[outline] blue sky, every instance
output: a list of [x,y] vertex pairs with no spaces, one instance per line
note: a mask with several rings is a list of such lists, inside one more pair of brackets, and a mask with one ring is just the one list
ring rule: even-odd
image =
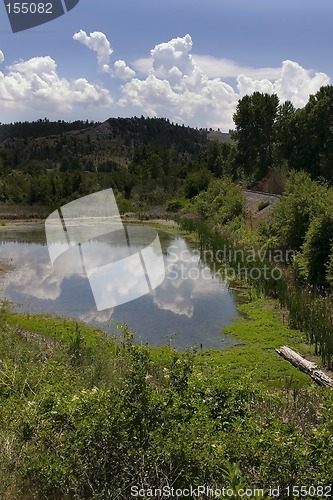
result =
[[74,9],[58,19],[33,29],[12,34],[3,2],[0,6],[0,78],[1,122],[43,118],[73,120],[77,119],[104,120],[111,116],[131,116],[135,115],[163,116],[186,125],[219,128],[226,131],[232,126],[232,115],[239,98],[256,90],[278,93],[280,100],[291,99],[298,108],[306,103],[308,96],[333,80],[331,49],[333,40],[332,20],[333,6],[331,0],[306,1],[218,0],[140,0],[81,0]]

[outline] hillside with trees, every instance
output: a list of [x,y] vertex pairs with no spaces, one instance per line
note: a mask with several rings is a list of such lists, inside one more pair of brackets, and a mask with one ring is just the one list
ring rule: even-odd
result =
[[31,123],[18,123],[10,125],[0,125],[0,135],[3,139],[0,144],[0,201],[9,204],[41,204],[52,206],[107,187],[111,187],[126,199],[135,198],[135,200],[151,203],[164,201],[167,196],[179,189],[186,175],[190,161],[195,160],[208,141],[206,131],[198,131],[188,127],[171,124],[167,119],[134,118],[112,118],[103,123],[77,122],[73,123],[57,122],[52,123],[45,119]]

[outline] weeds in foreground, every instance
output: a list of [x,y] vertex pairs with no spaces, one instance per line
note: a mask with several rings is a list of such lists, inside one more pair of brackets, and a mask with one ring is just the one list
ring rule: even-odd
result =
[[[287,378],[280,388],[267,388],[250,376],[227,377],[231,367],[220,352],[210,356],[192,351],[180,353],[170,347],[156,348],[133,344],[133,336],[124,324],[118,328],[119,342],[75,322],[63,324],[58,320],[44,319],[45,329],[53,333],[54,342],[46,344],[35,336],[22,336],[22,325],[11,324],[10,315],[4,308],[1,315],[0,336],[0,449],[1,497],[5,499],[84,499],[129,498],[132,486],[142,489],[171,487],[184,489],[197,484],[209,484],[216,489],[233,485],[236,491],[242,485],[263,487],[278,484],[303,484],[313,481],[328,482],[333,460],[330,415],[333,408],[332,394],[326,391],[296,384]],[[42,331],[42,318],[35,322]],[[34,321],[23,317],[22,321]]]

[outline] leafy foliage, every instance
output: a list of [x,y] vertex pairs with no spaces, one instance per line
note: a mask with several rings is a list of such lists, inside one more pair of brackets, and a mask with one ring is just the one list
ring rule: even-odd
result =
[[240,188],[230,180],[232,179],[224,178],[213,180],[209,185],[207,191],[199,193],[194,202],[194,207],[196,211],[204,220],[208,220],[213,223],[219,224],[220,226],[225,225],[243,214],[244,210],[244,199]]
[[318,286],[324,286],[328,284],[327,276],[329,261],[332,254],[333,226],[333,213],[326,212],[313,219],[307,231],[301,253],[297,261],[303,274],[309,283]]
[[333,148],[332,128],[333,124],[333,86],[329,85],[321,88],[318,92],[310,97],[309,101],[304,108],[296,111],[291,109],[285,116],[282,134],[279,135],[279,151],[283,160],[286,161],[289,169],[302,170],[307,171],[312,177],[317,179],[321,177],[332,183],[332,170]]
[[273,162],[273,153],[272,149],[275,132],[274,126],[277,118],[279,100],[276,94],[269,95],[258,92],[254,92],[251,96],[246,95],[239,101],[233,118],[235,123],[236,128],[233,137],[237,142],[237,150],[236,161],[237,165],[243,169],[245,174],[257,179],[266,175]]
[[289,177],[281,200],[275,207],[273,213],[272,234],[275,235],[277,244],[283,247],[298,250],[301,248],[312,219],[325,211],[325,206],[328,201],[327,186],[312,181],[309,175],[304,172],[291,172]]
[[251,95],[244,96],[239,102],[234,115],[235,129],[232,135],[237,142],[237,151],[235,161],[239,177],[243,174],[249,183],[253,183],[265,176],[270,168],[278,169],[282,167],[288,171],[294,170],[308,172],[312,178],[317,179],[323,178],[332,184],[333,135],[332,135],[333,85],[323,86],[316,94],[310,96],[309,100],[304,108],[296,110],[290,101],[279,104],[278,96],[255,92]]

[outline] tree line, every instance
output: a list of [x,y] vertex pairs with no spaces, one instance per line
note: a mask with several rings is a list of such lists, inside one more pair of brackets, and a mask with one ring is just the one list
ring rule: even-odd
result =
[[270,169],[278,168],[287,172],[292,170],[308,172],[313,179],[324,179],[332,185],[333,179],[332,161],[333,157],[333,136],[332,132],[333,120],[333,86],[323,86],[316,94],[310,96],[308,103],[302,109],[296,109],[290,101],[280,103],[278,96],[255,92],[250,96],[244,96],[239,102],[234,115],[235,129],[232,135],[237,143],[237,153],[235,159],[235,167],[238,172],[255,181],[266,175]]

